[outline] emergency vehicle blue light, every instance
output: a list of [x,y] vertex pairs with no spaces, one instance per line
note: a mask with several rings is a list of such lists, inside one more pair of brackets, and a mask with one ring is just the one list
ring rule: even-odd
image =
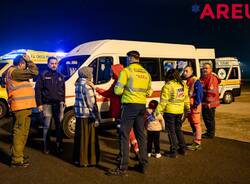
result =
[[62,57],[66,55],[67,53],[61,51],[57,51],[56,54],[56,56],[58,56]]

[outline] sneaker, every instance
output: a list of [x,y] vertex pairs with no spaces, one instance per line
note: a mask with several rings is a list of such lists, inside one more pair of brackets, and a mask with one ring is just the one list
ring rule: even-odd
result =
[[164,153],[165,156],[171,158],[177,158],[177,153],[175,152],[168,151]]
[[119,168],[117,168],[113,169],[108,170],[107,174],[106,172],[106,175],[111,176],[128,176],[128,175],[126,170],[123,170]]
[[194,141],[191,145],[187,146],[187,149],[193,151],[201,150],[202,148],[201,149],[201,144],[199,144],[195,142]]
[[161,153],[156,153],[155,157],[157,158],[161,158]]
[[30,161],[29,156],[24,156],[23,158],[23,162],[26,163],[30,163]]
[[148,157],[151,157],[153,155],[150,153],[148,153]]
[[182,155],[183,156],[187,155],[187,153],[185,149],[181,149],[181,148],[177,150],[178,154]]
[[30,165],[29,162],[12,162],[11,165],[12,168],[25,168],[29,166]]
[[202,138],[209,139],[213,139],[214,137],[215,136],[208,133],[204,133],[203,135],[202,133]]
[[46,149],[44,149],[43,153],[48,155],[49,153],[50,155],[50,150]]
[[143,174],[146,174],[146,166],[141,164],[136,164],[134,167],[135,170]]
[[132,160],[139,161],[139,156],[140,155],[136,154],[135,155],[132,159]]

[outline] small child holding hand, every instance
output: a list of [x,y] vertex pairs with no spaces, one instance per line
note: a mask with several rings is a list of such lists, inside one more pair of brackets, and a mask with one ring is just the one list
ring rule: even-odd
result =
[[155,100],[150,101],[150,102],[146,111],[146,121],[147,137],[147,141],[148,157],[151,157],[152,153],[152,147],[154,142],[155,156],[156,158],[160,158],[161,157],[160,148],[160,132],[163,130],[165,130],[165,123],[163,118],[162,115],[158,115],[157,117],[154,117],[154,112],[158,104],[159,103]]

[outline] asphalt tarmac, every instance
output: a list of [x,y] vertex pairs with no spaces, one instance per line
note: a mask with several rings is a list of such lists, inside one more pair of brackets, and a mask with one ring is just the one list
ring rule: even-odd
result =
[[[94,184],[127,183],[131,184],[140,183],[140,184],[147,183],[153,184],[157,183],[182,184],[188,183],[217,184],[229,184],[233,183],[246,184],[250,184],[250,144],[248,143],[223,138],[203,139],[202,146],[202,150],[193,152],[189,150],[186,156],[179,155],[176,159],[164,157],[157,159],[153,157],[149,158],[149,166],[146,174],[142,174],[135,171],[133,167],[137,162],[130,158],[128,176],[109,176],[105,175],[107,169],[116,167],[116,156],[118,152],[118,147],[116,134],[116,130],[101,131],[99,136],[101,148],[101,161],[98,167],[79,168],[74,166],[71,162],[73,146],[73,141],[68,139],[64,140],[65,153],[60,157],[58,157],[53,153],[49,155],[42,154],[42,139],[38,137],[30,138],[26,148],[26,154],[29,155],[32,164],[27,168],[9,168],[10,159],[9,155],[10,141],[10,134],[4,130],[11,119],[6,118],[1,122],[0,135],[0,183],[3,184],[64,184],[85,184]],[[166,133],[161,132],[161,150],[163,152],[169,149],[169,143]],[[186,142],[192,142],[192,137],[187,131],[185,134]],[[134,157],[133,152],[130,157]]]

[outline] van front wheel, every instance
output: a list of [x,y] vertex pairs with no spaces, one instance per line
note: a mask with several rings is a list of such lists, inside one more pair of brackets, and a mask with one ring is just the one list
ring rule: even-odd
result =
[[233,102],[234,98],[232,92],[227,91],[227,93],[226,91],[223,97],[223,101],[225,104],[229,104]]
[[66,112],[64,116],[63,123],[63,130],[66,137],[70,138],[74,138],[75,130],[76,119],[74,113],[74,112],[75,111],[71,110],[67,112]]

